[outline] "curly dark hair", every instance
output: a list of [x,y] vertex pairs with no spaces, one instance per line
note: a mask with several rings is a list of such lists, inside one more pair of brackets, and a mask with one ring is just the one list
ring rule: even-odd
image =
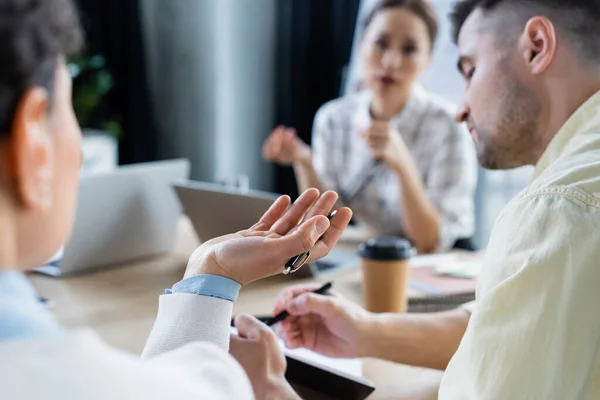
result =
[[9,135],[16,110],[21,97],[31,87],[40,86],[49,91],[51,104],[54,83],[55,71],[59,58],[79,49],[83,38],[77,11],[71,0],[0,0],[0,138]]

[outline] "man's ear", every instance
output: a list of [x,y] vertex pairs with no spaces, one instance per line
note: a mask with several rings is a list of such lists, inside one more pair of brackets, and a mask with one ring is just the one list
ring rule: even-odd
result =
[[53,153],[52,144],[48,127],[48,93],[44,88],[34,87],[27,90],[21,98],[14,116],[11,133],[13,168],[13,180],[16,184],[16,193],[22,206],[28,209],[47,209],[52,204],[53,192],[52,182],[53,174]]
[[530,19],[526,24],[520,43],[524,60],[531,73],[537,75],[543,73],[549,66],[553,60],[557,49],[557,40],[555,27],[549,19],[545,17],[538,16]]

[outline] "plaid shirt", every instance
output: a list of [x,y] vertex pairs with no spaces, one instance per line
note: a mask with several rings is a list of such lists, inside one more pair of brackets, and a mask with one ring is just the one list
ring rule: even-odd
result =
[[[370,92],[363,91],[331,101],[322,106],[315,116],[312,139],[314,167],[326,189],[340,192],[342,203],[353,209],[355,218],[378,235],[405,236],[402,226],[401,203],[401,186],[397,175],[383,164],[374,161],[367,146],[360,135],[369,123]],[[399,132],[411,153],[420,173],[428,196],[441,214],[439,249],[451,248],[457,239],[470,237],[474,231],[474,197],[477,179],[477,164],[474,146],[467,130],[453,122],[453,106],[446,101],[426,91],[420,86],[415,86],[410,99],[402,112],[391,121],[391,127]]]

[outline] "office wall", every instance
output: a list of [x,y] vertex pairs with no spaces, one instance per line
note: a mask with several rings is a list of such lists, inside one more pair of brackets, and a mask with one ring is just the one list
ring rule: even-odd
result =
[[160,131],[160,156],[164,158],[184,156],[192,161],[192,178],[214,182],[243,174],[249,175],[252,188],[270,189],[272,184],[271,167],[261,161],[260,146],[272,128],[274,108],[274,65],[276,9],[276,0],[141,0],[153,105]]

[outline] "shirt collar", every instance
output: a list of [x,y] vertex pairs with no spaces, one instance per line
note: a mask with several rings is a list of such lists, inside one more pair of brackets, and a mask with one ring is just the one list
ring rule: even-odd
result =
[[535,168],[533,179],[538,177],[553,163],[564,153],[572,139],[580,133],[591,120],[597,117],[600,111],[600,92],[597,92],[582,105],[571,115],[552,140],[540,159]]
[[0,271],[0,341],[4,340],[23,339],[53,336],[59,334],[62,330],[57,322],[39,301],[35,290],[24,275],[20,272],[16,271]]

